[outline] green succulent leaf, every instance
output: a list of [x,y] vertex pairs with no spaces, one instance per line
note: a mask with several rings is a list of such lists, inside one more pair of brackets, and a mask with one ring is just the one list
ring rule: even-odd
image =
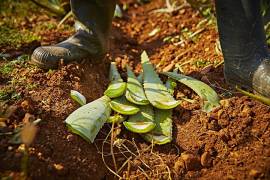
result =
[[69,115],[65,121],[70,131],[80,136],[89,142],[93,143],[96,136],[103,125],[107,120],[110,116],[111,110],[110,105],[109,107],[110,98],[106,96],[104,96],[100,98],[79,108]]
[[121,123],[126,120],[127,116],[124,116],[120,114],[115,114],[111,116],[110,116],[107,121],[107,123]]
[[149,142],[153,142],[155,144],[159,144],[159,145],[168,143],[172,141],[172,109],[167,110],[155,109],[155,122],[156,126],[155,127],[151,132],[144,134],[142,134],[142,136],[145,140]]
[[115,62],[111,62],[110,69],[110,79],[111,83],[109,85],[107,89],[104,93],[106,95],[111,98],[114,98],[119,97],[123,95],[126,89],[126,84],[121,77],[117,69]]
[[155,107],[159,109],[170,109],[174,108],[180,104],[180,102],[175,100],[172,95],[168,92],[167,88],[164,86],[157,73],[155,72],[153,67],[149,60],[149,59],[145,51],[144,51],[141,56],[141,61],[143,69],[143,71],[144,87],[146,96],[150,103]]
[[[152,143],[161,145],[164,144],[168,143],[172,141],[172,109],[167,110],[155,109],[155,123],[156,125],[154,129],[150,132],[142,135],[145,140]],[[166,86],[169,92],[172,94],[174,93],[174,90],[176,86],[175,80],[168,78],[168,79],[166,82]]]
[[129,102],[125,97],[126,96],[122,96],[117,98],[116,98],[111,101],[110,104],[111,108],[115,111],[121,114],[126,115],[132,115],[138,113],[140,110],[137,106]]
[[142,72],[138,75],[137,79],[142,85],[143,82],[143,72]]
[[71,98],[82,106],[86,104],[86,99],[82,94],[77,91],[73,90],[71,90],[70,93]]
[[143,87],[139,81],[137,79],[135,75],[132,71],[129,66],[126,66],[127,70],[128,78],[127,83],[126,98],[131,102],[135,104],[141,105],[145,105],[149,104],[149,102],[146,97],[144,91]]
[[127,121],[123,122],[123,123],[127,130],[128,128],[128,130],[133,132],[136,133],[146,133],[150,131],[155,127],[155,123],[151,122],[128,122]]
[[172,138],[161,134],[155,134],[151,132],[149,133],[143,134],[143,138],[147,141],[152,143],[155,144],[161,145],[169,143],[172,141]]
[[191,77],[176,73],[172,72],[165,72],[161,74],[163,74],[180,82],[184,84],[193,90],[201,97],[203,101],[203,105],[202,110],[206,112],[209,112],[214,108],[219,106],[219,98],[216,92],[209,86],[201,81],[198,80]]
[[154,113],[153,109],[151,105],[148,105],[144,106],[140,106],[140,110],[137,114],[130,116],[128,120],[125,122],[124,123],[125,127],[129,130],[136,133],[146,133],[150,131],[155,127],[154,118]]

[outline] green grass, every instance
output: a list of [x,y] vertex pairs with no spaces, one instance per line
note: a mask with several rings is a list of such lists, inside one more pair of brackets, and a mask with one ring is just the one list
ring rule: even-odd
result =
[[16,100],[20,99],[21,97],[20,93],[17,93],[14,88],[10,86],[8,86],[4,87],[4,88],[0,90],[0,101],[3,101]]
[[16,28],[12,27],[8,27],[8,26],[3,25],[1,26],[0,27],[0,46],[8,46],[16,48],[19,48],[22,44],[29,43],[35,40],[39,40],[40,38],[32,33],[31,31],[27,30],[20,30]]
[[11,74],[16,64],[17,65],[23,66],[27,60],[28,61],[30,59],[29,55],[23,55],[21,56],[20,56],[16,59],[12,61],[10,61],[6,63],[5,63],[1,66],[0,67],[0,74],[5,75],[7,76]]

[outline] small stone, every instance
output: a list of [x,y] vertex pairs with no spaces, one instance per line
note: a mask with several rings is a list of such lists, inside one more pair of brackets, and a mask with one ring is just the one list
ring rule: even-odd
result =
[[185,165],[184,161],[180,158],[178,159],[177,159],[174,165],[174,168],[175,172],[179,172],[178,173],[183,171],[185,169]]
[[251,108],[249,106],[245,105],[242,110],[240,114],[241,117],[246,117],[250,116],[251,112]]
[[212,159],[210,153],[207,151],[203,153],[201,157],[201,163],[203,167],[208,167],[212,166]]
[[75,137],[71,134],[70,134],[65,138],[69,141],[72,141],[74,138]]
[[1,122],[0,120],[0,128],[3,128],[7,126],[5,122]]
[[60,171],[64,169],[63,165],[59,164],[55,164],[53,165],[56,170]]
[[260,174],[260,172],[254,169],[251,169],[249,173],[249,175],[255,178],[259,176],[258,175]]
[[190,154],[182,153],[181,156],[182,160],[183,159],[185,166],[185,167],[188,171],[197,170],[201,167],[200,163],[200,159],[196,156],[192,154]]
[[21,107],[26,111],[28,111],[30,109],[30,105],[29,101],[25,100],[21,103]]
[[227,99],[223,99],[225,100],[220,100],[220,104],[225,108],[228,108],[230,105],[230,101]]

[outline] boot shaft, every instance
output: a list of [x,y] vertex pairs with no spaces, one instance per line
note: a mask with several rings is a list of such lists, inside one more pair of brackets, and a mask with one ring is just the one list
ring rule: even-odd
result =
[[244,60],[260,56],[262,58],[267,57],[268,53],[265,34],[263,27],[262,17],[260,11],[260,0],[216,0],[216,6],[218,27],[222,49],[225,60],[225,66],[229,61],[238,60]]
[[95,34],[103,34],[104,36],[108,36],[109,32],[110,32],[112,19],[113,17],[116,4],[116,0],[71,0],[71,8],[74,15],[76,19],[76,24],[75,26],[77,30],[82,29],[93,32]]

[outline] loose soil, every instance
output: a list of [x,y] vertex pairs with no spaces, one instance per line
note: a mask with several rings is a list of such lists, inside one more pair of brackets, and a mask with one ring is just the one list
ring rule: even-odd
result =
[[[113,20],[112,34],[110,40],[110,50],[104,63],[96,64],[89,60],[79,64],[75,63],[61,66],[58,70],[45,71],[31,65],[27,62],[16,64],[10,75],[0,73],[0,89],[9,89],[20,94],[20,98],[1,102],[1,111],[11,105],[17,108],[0,129],[0,133],[9,132],[21,124],[25,114],[29,113],[42,120],[38,125],[39,131],[30,149],[28,173],[29,179],[118,179],[106,167],[102,158],[110,168],[114,169],[110,152],[110,139],[105,139],[110,130],[111,126],[106,124],[102,129],[94,144],[89,144],[79,137],[68,132],[64,122],[65,118],[79,106],[69,98],[69,93],[72,88],[84,94],[89,102],[102,96],[108,84],[108,61],[116,61],[124,77],[126,64],[130,65],[136,73],[141,72],[140,55],[143,50],[147,51],[153,64],[155,64],[158,71],[171,71],[176,65],[183,73],[201,80],[213,87],[221,97],[221,106],[210,113],[201,112],[199,97],[188,88],[180,84],[175,94],[178,99],[183,97],[194,100],[193,102],[185,101],[174,110],[173,121],[173,142],[169,144],[160,146],[154,146],[143,141],[141,137],[127,131],[122,127],[116,127],[115,134],[114,152],[118,168],[122,167],[119,176],[128,179],[243,179],[270,179],[270,107],[237,93],[225,83],[223,72],[223,58],[220,52],[218,41],[218,35],[214,19],[207,20],[201,16],[199,12],[188,6],[172,13],[154,13],[153,10],[164,8],[165,4],[163,0],[156,0],[140,6],[135,0],[123,1],[130,6],[122,18]],[[20,179],[22,153],[19,149],[19,145],[9,143],[10,136],[0,135],[0,176],[15,179]],[[0,52],[9,53],[14,58],[22,54],[31,53],[35,47],[59,42],[72,34],[72,30],[54,28],[35,32],[41,39],[18,48],[1,45]],[[47,23],[59,23],[57,19],[33,13],[29,22],[18,25],[30,29],[38,24]],[[1,67],[7,64],[8,60],[0,60]],[[194,38],[182,38],[195,33]],[[73,20],[68,20],[67,24],[72,25]],[[150,33],[157,28],[156,33]]]

